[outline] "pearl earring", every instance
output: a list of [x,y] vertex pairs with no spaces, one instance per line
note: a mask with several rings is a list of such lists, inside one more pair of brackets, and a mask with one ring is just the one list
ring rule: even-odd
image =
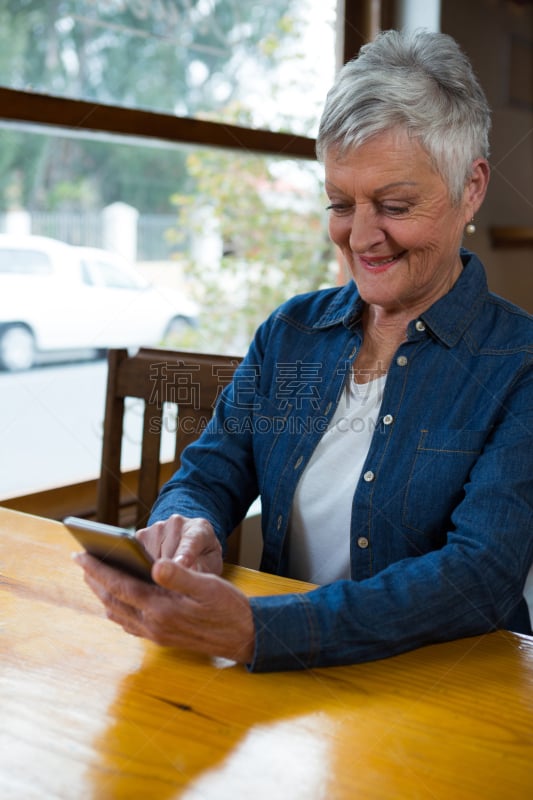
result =
[[476,227],[474,223],[472,218],[471,222],[466,225],[465,229],[465,233],[470,236],[471,235],[475,234],[476,230]]

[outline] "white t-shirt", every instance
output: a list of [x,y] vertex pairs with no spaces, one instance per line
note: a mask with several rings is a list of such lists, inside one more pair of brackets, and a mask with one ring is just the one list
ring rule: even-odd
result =
[[377,422],[386,375],[364,384],[356,384],[350,374],[338,405],[335,414],[317,446],[298,483],[292,506],[289,527],[289,564],[291,577],[319,584],[325,584],[343,578],[350,579],[350,532],[353,497]]

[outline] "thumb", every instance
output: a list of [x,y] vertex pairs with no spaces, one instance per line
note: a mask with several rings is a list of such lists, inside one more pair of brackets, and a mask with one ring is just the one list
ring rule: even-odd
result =
[[187,568],[178,562],[171,559],[159,559],[154,565],[152,569],[152,576],[156,583],[162,587],[186,595],[193,596],[199,593],[198,580],[203,574]]

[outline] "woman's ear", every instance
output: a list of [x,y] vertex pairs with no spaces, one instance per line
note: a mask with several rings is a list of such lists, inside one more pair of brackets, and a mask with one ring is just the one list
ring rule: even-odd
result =
[[472,219],[479,209],[486,195],[490,177],[490,167],[487,159],[479,158],[473,164],[471,174],[466,184],[464,197],[468,220]]

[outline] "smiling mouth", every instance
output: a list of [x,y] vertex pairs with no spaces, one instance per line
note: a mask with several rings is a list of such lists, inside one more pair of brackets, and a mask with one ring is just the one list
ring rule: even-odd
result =
[[374,269],[378,269],[387,267],[398,260],[405,255],[407,251],[403,251],[399,253],[385,258],[378,259],[374,259],[360,256],[360,259],[364,264],[367,268]]

